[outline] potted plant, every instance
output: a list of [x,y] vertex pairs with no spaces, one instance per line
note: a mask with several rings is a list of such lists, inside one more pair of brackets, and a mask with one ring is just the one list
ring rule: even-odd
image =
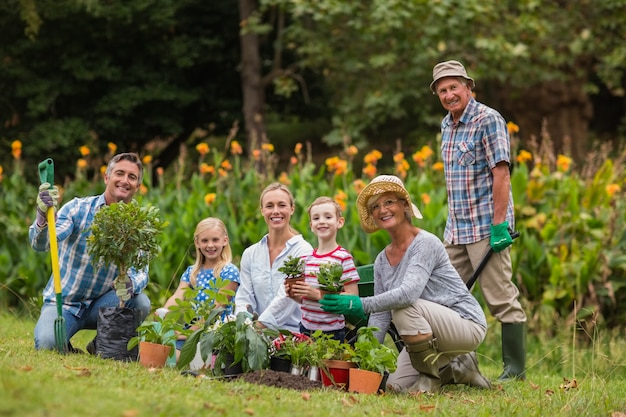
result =
[[368,327],[364,326],[358,329],[357,339],[354,345],[354,350],[350,361],[356,364],[358,368],[350,369],[348,390],[352,392],[369,393],[374,393],[378,392],[385,373],[395,371],[397,362],[397,352],[385,345],[379,342],[374,333],[380,329],[373,327]]
[[197,343],[200,343],[200,353],[204,362],[210,355],[215,354],[215,359],[213,369],[214,374],[219,375],[225,374],[230,375],[237,373],[253,371],[267,368],[269,364],[269,339],[263,330],[257,329],[245,313],[241,312],[235,317],[226,317],[224,321],[218,319],[223,307],[214,308],[209,319],[204,325],[189,336],[182,349],[178,364],[181,369],[191,361],[195,355]]
[[284,341],[285,349],[291,361],[291,366],[290,373],[296,375],[305,375],[311,363],[311,354],[313,347],[313,341],[306,335],[298,333],[294,333]]
[[145,320],[141,325],[137,327],[137,336],[132,337],[128,342],[128,351],[139,345],[139,363],[148,368],[157,367],[164,367],[168,357],[175,354],[176,347],[177,331],[182,331],[182,326],[178,324],[177,319],[174,314],[167,314],[165,317],[155,316],[153,320]]
[[343,266],[338,263],[326,263],[320,265],[317,275],[318,285],[319,290],[322,291],[322,295],[325,293],[338,293],[342,292],[345,284],[350,282],[350,278],[342,279],[344,273]]
[[278,269],[278,271],[284,273],[286,276],[285,280],[287,284],[288,295],[292,296],[290,288],[292,284],[298,281],[302,281],[305,279],[304,274],[305,259],[301,257],[297,256],[289,255],[282,265]]
[[128,341],[134,336],[141,320],[138,311],[124,307],[124,302],[131,298],[128,271],[132,269],[138,271],[145,269],[160,250],[158,238],[168,223],[160,220],[158,208],[150,206],[141,206],[134,200],[128,203],[119,202],[104,206],[95,214],[93,222],[89,229],[90,233],[87,239],[87,249],[95,268],[112,264],[117,267],[118,274],[114,283],[115,288],[127,288],[126,292],[118,290],[120,304],[118,308],[103,308],[99,311],[96,340],[96,352],[103,357],[125,360],[136,360],[137,354],[136,350],[129,351],[127,347]]
[[323,385],[328,386],[335,386],[343,389],[348,386],[349,372],[350,368],[356,367],[356,364],[350,361],[355,352],[349,343],[343,343],[335,339],[330,335],[318,330],[311,335],[314,340],[314,349],[311,350],[311,356],[310,363],[318,366],[321,371],[321,377]]
[[292,332],[285,330],[278,330],[274,336],[273,334],[273,339],[270,345],[270,369],[282,372],[291,372],[291,359],[287,344]]

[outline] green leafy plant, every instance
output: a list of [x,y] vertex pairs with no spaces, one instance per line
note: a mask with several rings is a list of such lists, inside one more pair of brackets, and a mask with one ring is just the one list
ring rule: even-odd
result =
[[304,258],[301,257],[289,255],[285,261],[278,269],[278,271],[283,273],[286,275],[286,279],[292,279],[300,277],[304,274],[304,268],[305,262]]
[[396,370],[397,352],[385,345],[380,343],[373,333],[379,330],[377,327],[370,327],[364,326],[358,329],[357,336],[357,340],[354,344],[354,349],[352,357],[349,360],[357,365],[360,369],[377,372],[383,375],[385,371],[392,372]]
[[180,370],[189,364],[195,355],[197,343],[200,343],[200,353],[204,362],[213,354],[216,354],[214,365],[214,373],[221,374],[223,365],[229,364],[229,358],[234,358],[233,364],[241,364],[244,372],[268,368],[269,362],[269,339],[262,329],[257,329],[245,313],[241,312],[235,318],[227,317],[225,321],[219,320],[219,316],[223,310],[222,306],[212,310],[205,324],[189,336],[182,349],[178,364]]
[[[91,256],[94,267],[112,264],[116,266],[119,274],[114,284],[130,282],[128,274],[128,269],[140,270],[148,266],[150,262],[160,251],[158,238],[168,223],[159,219],[159,209],[152,206],[141,206],[134,200],[128,203],[118,202],[103,207],[95,214],[93,223],[89,229],[91,233],[87,239],[88,252]],[[124,305],[123,297],[120,297],[120,308]]]
[[316,330],[311,336],[314,341],[313,348],[310,352],[310,364],[323,367],[326,360],[350,360],[354,355],[354,349],[350,344],[334,339],[332,334],[324,333],[320,330]]
[[292,335],[287,337],[284,342],[284,348],[294,367],[302,367],[308,365],[315,365],[315,359],[311,356],[315,348],[314,341],[306,335],[298,333],[293,333]]
[[164,318],[155,315],[153,319],[144,321],[141,325],[137,327],[137,336],[132,337],[128,342],[128,350],[132,349],[142,341],[164,345],[172,347],[172,354],[176,348],[177,331],[181,331],[183,327],[179,324],[175,314],[166,314]]
[[328,292],[341,292],[346,283],[350,282],[350,278],[342,279],[344,271],[342,265],[338,263],[326,263],[320,265],[318,274],[316,274],[320,290]]

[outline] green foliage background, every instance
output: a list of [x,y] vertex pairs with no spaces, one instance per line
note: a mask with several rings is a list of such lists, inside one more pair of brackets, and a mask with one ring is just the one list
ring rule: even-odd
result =
[[[626,212],[623,199],[624,175],[622,159],[613,160],[602,154],[592,155],[584,166],[572,166],[569,158],[535,150],[532,159],[514,164],[512,180],[516,209],[516,228],[522,233],[512,247],[514,279],[521,291],[528,313],[531,330],[549,332],[578,318],[589,331],[596,326],[623,327],[626,313],[618,307],[626,301]],[[308,226],[307,206],[318,196],[325,195],[335,198],[344,204],[345,226],[339,231],[338,242],[351,251],[358,265],[371,263],[387,243],[387,236],[381,231],[368,235],[360,228],[355,205],[357,188],[369,180],[353,168],[356,158],[340,153],[347,164],[346,172],[338,175],[325,165],[314,165],[311,155],[293,154],[295,162],[285,172],[271,171],[261,175],[254,168],[255,161],[236,154],[220,152],[214,148],[204,157],[190,150],[190,157],[155,177],[158,181],[152,185],[152,165],[147,163],[143,191],[138,196],[139,203],[157,206],[163,221],[170,222],[160,239],[161,253],[151,264],[148,292],[155,308],[162,305],[175,288],[185,267],[194,262],[193,231],[202,218],[212,216],[222,219],[227,227],[236,265],[244,248],[260,239],[268,231],[259,209],[259,194],[266,184],[277,179],[288,182],[297,202],[292,224],[313,245],[316,241]],[[32,312],[40,303],[40,293],[50,275],[49,256],[33,252],[28,245],[28,226],[34,221],[37,188],[24,179],[22,162],[15,159],[13,170],[5,173],[0,185],[3,197],[0,201],[0,276],[5,277],[1,285],[0,307]],[[442,172],[436,169],[436,157],[431,156],[422,167],[411,162],[404,182],[425,217],[417,225],[442,237],[447,212],[445,186]],[[96,177],[90,179],[78,172],[76,181],[66,182],[62,199],[66,201],[75,196],[103,192],[102,178]],[[231,167],[202,175],[198,167],[209,164],[219,166],[225,159]],[[393,173],[395,168],[380,166],[377,173]],[[271,160],[273,152],[266,149],[260,159]]]

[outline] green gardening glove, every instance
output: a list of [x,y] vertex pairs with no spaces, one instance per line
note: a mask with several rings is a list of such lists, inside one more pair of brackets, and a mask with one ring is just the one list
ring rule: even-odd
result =
[[494,252],[500,252],[512,244],[513,240],[508,229],[508,222],[506,221],[497,225],[491,225],[491,233],[490,244]]
[[366,318],[360,297],[356,295],[326,294],[319,302],[323,311],[331,313],[340,314],[344,315],[351,323],[358,322]]

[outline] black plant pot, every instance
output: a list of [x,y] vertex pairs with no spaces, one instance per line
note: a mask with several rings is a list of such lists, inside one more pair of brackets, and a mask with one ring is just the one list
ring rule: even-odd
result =
[[281,372],[285,372],[289,373],[291,368],[291,361],[288,359],[277,357],[274,357],[270,358],[270,369]]
[[136,361],[138,357],[138,346],[129,351],[127,348],[128,341],[133,337],[137,335],[137,328],[141,322],[140,314],[139,310],[123,307],[104,307],[99,310],[97,325],[97,334],[95,340],[95,353],[101,357],[123,361]]
[[223,369],[223,374],[226,376],[233,376],[238,375],[243,373],[242,363],[238,363],[234,364],[234,355],[227,355],[224,362]]

